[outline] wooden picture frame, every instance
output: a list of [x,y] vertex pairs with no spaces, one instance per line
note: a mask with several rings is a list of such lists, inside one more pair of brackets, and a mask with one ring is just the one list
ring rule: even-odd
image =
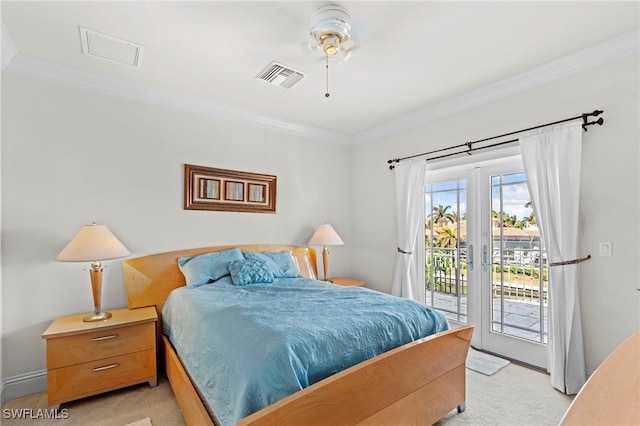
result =
[[276,196],[277,176],[270,175],[184,164],[184,210],[206,210],[244,212],[275,213],[276,209]]

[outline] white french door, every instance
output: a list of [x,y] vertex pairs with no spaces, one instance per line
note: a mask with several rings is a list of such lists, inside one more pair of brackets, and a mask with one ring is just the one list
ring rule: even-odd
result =
[[452,323],[474,324],[475,328],[471,346],[543,368],[547,367],[547,336],[546,257],[541,246],[522,165],[518,155],[504,158],[480,161],[471,164],[448,166],[444,164],[427,172],[425,191],[425,268],[426,304],[442,311]]

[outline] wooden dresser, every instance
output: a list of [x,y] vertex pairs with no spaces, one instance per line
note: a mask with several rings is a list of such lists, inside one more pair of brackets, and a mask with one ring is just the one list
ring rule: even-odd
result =
[[157,315],[154,307],[148,308],[111,310],[112,316],[109,320],[94,322],[83,322],[84,314],[62,317],[55,320],[42,335],[46,342],[47,360],[48,402],[49,406],[57,406],[62,403],[131,385],[148,381],[151,386],[157,385],[156,355],[156,339]]

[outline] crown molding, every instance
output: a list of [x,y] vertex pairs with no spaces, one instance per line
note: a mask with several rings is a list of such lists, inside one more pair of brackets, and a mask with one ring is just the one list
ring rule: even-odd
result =
[[[413,128],[442,117],[487,103],[560,78],[640,52],[640,27],[514,76],[435,105],[397,120],[389,122],[352,136],[347,135],[259,114],[191,95],[150,88],[120,80],[106,77],[19,54],[16,50],[6,30],[2,24],[2,72],[9,72],[73,88],[115,96],[224,120],[236,122],[327,143],[342,145],[362,144]],[[5,43],[8,43],[8,59],[5,64]]]
[[76,89],[85,90],[128,99],[196,114],[203,115],[218,119],[237,122],[332,144],[345,145],[349,143],[349,136],[317,128],[254,113],[202,98],[182,93],[145,87],[141,85],[107,77],[23,55],[18,53],[3,71],[12,73]]
[[609,39],[511,77],[501,81],[467,93],[438,104],[397,120],[376,127],[352,136],[351,144],[362,144],[410,129],[445,116],[484,104],[543,84],[564,77],[640,52],[640,27]]

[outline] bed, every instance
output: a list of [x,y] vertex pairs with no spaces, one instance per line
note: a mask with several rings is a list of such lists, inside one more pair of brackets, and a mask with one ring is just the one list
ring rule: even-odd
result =
[[[192,303],[211,297],[212,303],[221,297],[217,292],[236,295],[247,290],[245,300],[252,298],[263,303],[237,311],[237,301],[228,303],[226,310],[221,308],[217,315],[228,313],[227,323],[239,323],[252,312],[259,314],[265,305],[263,300],[272,295],[261,291],[292,293],[309,286],[303,297],[315,297],[322,293],[330,300],[373,297],[385,302],[392,298],[369,289],[340,287],[317,281],[316,253],[313,248],[276,245],[241,245],[198,248],[158,254],[125,260],[123,266],[129,309],[155,305],[158,313],[168,315],[159,322],[160,344],[165,370],[187,423],[196,425],[220,423],[245,425],[320,424],[431,424],[453,409],[464,410],[465,392],[465,362],[473,327],[465,327],[444,331],[422,338],[408,337],[409,342],[377,350],[382,353],[376,356],[350,359],[344,368],[329,372],[314,372],[303,362],[301,369],[310,376],[308,387],[298,370],[295,375],[300,384],[300,388],[285,390],[286,396],[266,397],[264,405],[230,414],[217,412],[208,401],[207,388],[212,378],[201,379],[201,370],[184,368],[192,363],[186,355],[182,360],[174,346],[169,339],[194,333],[172,331],[170,317],[189,316],[190,308],[174,311],[175,299],[191,299]],[[211,284],[185,290],[185,279],[177,260],[194,258],[207,253],[228,252],[233,250],[271,254],[290,253],[297,276],[274,280],[274,284],[237,287],[226,277]],[[216,345],[197,334],[198,339],[190,341],[191,349],[200,342],[206,349]],[[225,316],[218,316],[213,322],[226,330]],[[236,373],[241,369],[228,367],[221,359],[222,368]],[[270,340],[260,340],[267,354]],[[260,376],[254,368],[248,376]],[[321,346],[311,351],[316,354],[321,352]],[[252,390],[257,383],[248,383]],[[240,419],[237,413],[248,414]],[[198,314],[200,319],[210,315]],[[330,303],[327,309],[334,309]]]

